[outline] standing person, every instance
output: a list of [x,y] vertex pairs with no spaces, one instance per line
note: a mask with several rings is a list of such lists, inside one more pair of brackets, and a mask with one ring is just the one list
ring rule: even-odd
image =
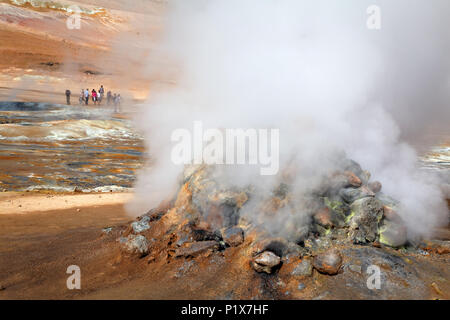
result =
[[112,97],[113,102],[114,106],[114,112],[117,112],[117,95],[115,92],[114,95]]
[[88,105],[89,99],[89,89],[86,89],[84,92],[85,104]]
[[81,91],[79,98],[79,105],[83,105],[82,104],[84,101],[84,91],[82,88]]
[[119,93],[116,98],[117,100],[117,112],[120,112],[121,102],[121,96]]
[[99,90],[99,94],[98,98],[99,104],[101,103],[104,95],[104,89],[102,84]]
[[94,101],[94,105],[96,105],[97,99],[97,93],[94,88],[93,90],[92,88],[92,94],[91,92],[92,98],[93,103]]
[[71,92],[68,88],[65,92],[67,105],[70,105],[70,98]]
[[112,98],[112,94],[111,91],[108,91],[107,94],[107,105],[109,106],[111,103]]

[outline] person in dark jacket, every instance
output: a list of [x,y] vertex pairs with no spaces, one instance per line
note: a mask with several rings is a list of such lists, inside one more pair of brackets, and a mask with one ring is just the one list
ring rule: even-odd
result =
[[71,92],[68,88],[65,92],[67,105],[70,105],[70,98]]

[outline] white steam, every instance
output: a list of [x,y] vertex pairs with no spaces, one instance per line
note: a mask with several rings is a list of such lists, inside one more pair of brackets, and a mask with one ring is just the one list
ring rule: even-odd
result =
[[[428,128],[448,125],[449,118],[449,33],[445,23],[450,7],[449,1],[378,1],[382,15],[381,30],[368,30],[366,9],[372,2],[358,0],[344,1],[281,1],[277,0],[217,1],[172,1],[168,4],[160,46],[149,59],[148,71],[168,75],[159,85],[151,87],[151,97],[139,117],[138,123],[145,133],[147,147],[152,157],[151,166],[139,174],[136,190],[141,203],[132,203],[128,209],[135,214],[156,205],[175,190],[182,167],[173,165],[169,155],[172,149],[171,134],[177,128],[192,129],[193,121],[200,120],[206,128],[280,128],[280,168],[293,161],[297,169],[294,185],[300,190],[307,189],[316,173],[325,172],[332,162],[329,158],[337,150],[341,150],[372,173],[372,178],[383,182],[383,192],[403,202],[402,214],[411,234],[425,234],[447,217],[447,210],[436,182],[417,171],[417,156],[413,148],[405,143],[421,135]],[[251,170],[239,170],[226,177],[235,183],[273,186],[280,177],[263,178]],[[173,62],[170,69],[158,70],[156,55],[162,60]]]

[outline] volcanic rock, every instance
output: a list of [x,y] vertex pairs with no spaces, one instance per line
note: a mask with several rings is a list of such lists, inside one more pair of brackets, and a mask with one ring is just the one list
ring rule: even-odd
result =
[[194,242],[185,244],[184,246],[176,249],[175,254],[176,257],[183,257],[194,256],[198,255],[207,251],[213,251],[218,249],[219,248],[219,244],[215,241],[201,241],[197,242]]
[[357,200],[368,197],[374,197],[375,193],[371,191],[368,187],[364,186],[363,186],[359,188],[345,188],[340,190],[339,195],[348,203],[352,203]]
[[222,235],[224,242],[228,245],[232,247],[234,247],[238,246],[243,243],[244,239],[244,231],[239,227],[231,227],[224,230],[223,229]]
[[300,262],[299,262],[292,272],[291,274],[294,276],[311,276],[312,274],[312,264],[310,260],[308,259],[304,259]]
[[139,255],[137,256],[142,257],[148,254],[149,250],[149,243],[145,237],[141,235],[129,235],[127,238],[121,239],[122,245],[123,243],[123,248],[129,253]]
[[393,247],[399,247],[405,244],[407,240],[407,232],[406,228],[403,224],[391,221],[385,220],[383,225],[380,229],[379,239],[380,243]]
[[450,253],[450,242],[448,241],[434,240],[427,240],[420,246],[423,250],[436,253],[439,254],[446,254]]
[[373,192],[376,193],[380,192],[382,188],[382,184],[378,181],[373,181],[375,182],[372,182],[368,184],[368,188]]
[[150,226],[148,222],[150,221],[150,217],[146,216],[143,216],[141,220],[133,222],[131,225],[134,232],[135,233],[140,233],[150,228]]
[[403,221],[402,219],[395,210],[388,206],[384,206],[383,208],[384,216],[386,220],[391,221],[398,223],[403,223]]
[[338,250],[334,249],[331,249],[327,251],[316,256],[313,261],[313,265],[319,272],[331,275],[337,274],[342,264],[342,257]]
[[264,251],[256,256],[252,261],[252,267],[258,272],[264,272],[268,274],[271,274],[278,265],[280,265],[281,261],[280,257],[270,251]]
[[373,197],[359,199],[352,203],[351,207],[352,213],[349,220],[350,228],[349,235],[354,242],[355,243],[366,243],[367,241],[371,242],[375,241],[378,233],[378,224],[383,215],[383,207],[382,203]]
[[362,183],[361,179],[351,171],[345,171],[344,174],[347,180],[347,186],[356,187],[361,187]]
[[342,161],[342,165],[341,165],[344,171],[348,171],[353,173],[359,177],[363,174],[363,171],[361,167],[356,161],[346,158],[345,157]]
[[326,207],[321,209],[317,212],[313,216],[316,223],[326,228],[329,228],[333,226],[334,224],[332,220],[331,214],[329,208]]

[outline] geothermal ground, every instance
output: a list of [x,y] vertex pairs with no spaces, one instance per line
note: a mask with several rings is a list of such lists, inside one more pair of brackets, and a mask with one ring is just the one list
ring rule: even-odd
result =
[[[445,226],[435,231],[433,236],[413,242],[402,237],[403,223],[396,214],[395,207],[369,179],[364,180],[360,170],[343,170],[338,176],[346,181],[336,189],[325,190],[314,198],[316,211],[312,212],[302,232],[292,234],[293,226],[287,223],[276,237],[256,222],[246,219],[248,201],[255,196],[255,190],[210,189],[204,178],[205,168],[197,169],[186,175],[175,196],[162,202],[158,208],[142,208],[137,219],[128,216],[124,206],[134,198],[133,186],[137,172],[151,155],[151,150],[144,150],[142,135],[134,129],[132,120],[140,104],[161,80],[157,73],[149,77],[141,58],[147,56],[160,27],[164,1],[136,1],[136,7],[127,6],[118,1],[97,0],[93,1],[28,1],[0,0],[0,169],[0,248],[0,299],[450,299],[450,229]],[[429,132],[436,147],[424,149],[418,162],[423,168],[437,172],[444,177],[443,190],[448,193],[450,156],[448,132]],[[110,106],[78,106],[78,92],[83,88],[96,88],[101,84],[125,97],[121,114],[115,113]],[[272,194],[266,195],[261,209],[268,218],[278,210],[291,207],[289,189],[281,188]],[[66,29],[67,7],[73,4],[80,5],[83,32]],[[71,264],[81,268],[82,290],[67,290],[67,270]],[[381,289],[370,289],[367,285],[370,265],[381,267]],[[64,90],[72,89],[72,106],[65,106]],[[130,45],[126,51],[114,50],[125,38]],[[358,205],[367,203],[370,210],[363,211]]]

